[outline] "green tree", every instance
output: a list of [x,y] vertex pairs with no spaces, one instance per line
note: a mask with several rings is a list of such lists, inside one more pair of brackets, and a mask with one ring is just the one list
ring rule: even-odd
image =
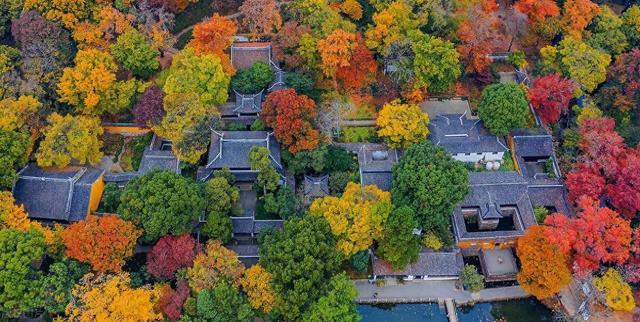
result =
[[313,304],[303,317],[303,321],[318,322],[331,321],[352,322],[356,322],[361,319],[356,309],[354,299],[358,295],[353,282],[343,273],[333,276],[329,282],[329,289],[326,294],[319,298],[317,302]]
[[426,89],[432,93],[438,93],[446,91],[454,84],[461,74],[460,56],[452,43],[446,40],[427,35],[423,35],[414,40],[412,44],[412,49],[415,55],[413,62],[413,70],[415,77],[415,85]]
[[483,90],[478,110],[478,114],[492,134],[499,136],[506,136],[513,128],[525,127],[529,113],[527,96],[523,90],[516,84],[493,84],[488,86]]
[[586,43],[570,37],[566,37],[555,47],[548,46],[541,49],[542,63],[546,70],[552,70],[559,71],[578,82],[583,90],[587,92],[592,92],[601,83],[606,79],[607,68],[611,61],[610,55],[592,47]]
[[484,276],[478,273],[476,266],[469,264],[465,264],[464,269],[460,272],[459,279],[463,285],[464,289],[473,292],[478,292],[484,288]]
[[252,170],[258,171],[256,182],[265,192],[270,191],[274,191],[277,189],[280,178],[280,176],[271,163],[270,152],[268,148],[260,146],[253,146],[249,152],[249,162]]
[[0,38],[5,36],[5,33],[10,30],[11,20],[18,18],[22,11],[23,5],[23,0],[2,0],[0,3]]
[[[325,170],[326,166],[331,166],[331,162],[328,157],[328,149],[327,145],[321,144],[314,148],[316,149],[300,151],[294,154],[287,151],[282,151],[282,157],[287,166],[288,171],[289,171],[295,175],[312,172],[319,173]],[[327,167],[326,171],[329,171]]]
[[408,206],[413,209],[419,225],[426,230],[433,230],[443,241],[450,243],[452,239],[450,228],[450,216],[456,204],[464,199],[468,192],[468,173],[462,162],[456,161],[441,147],[434,146],[430,141],[424,141],[409,148],[393,170],[393,179],[392,198],[393,204],[399,207]]
[[194,93],[175,93],[164,97],[163,102],[163,107],[166,113],[160,124],[152,127],[155,133],[172,141],[172,150],[177,157],[181,160],[193,164],[197,164],[200,160],[201,156],[206,152],[210,138],[210,132],[212,127],[216,127],[219,114],[215,107],[203,103],[198,94]]
[[275,309],[280,314],[287,320],[299,320],[305,311],[322,296],[327,288],[327,282],[339,269],[342,257],[336,248],[336,241],[332,234],[328,223],[322,218],[308,215],[302,218],[294,218],[286,221],[283,229],[265,235],[260,250],[260,262],[272,275],[272,286],[277,295]]
[[17,178],[16,170],[17,171],[27,163],[31,147],[31,140],[29,135],[25,133],[4,130],[0,129],[0,190],[11,190]]
[[35,310],[43,305],[40,292],[42,274],[33,264],[39,262],[45,253],[45,241],[43,236],[33,228],[23,232],[13,229],[4,229],[0,230],[0,311],[12,318],[17,318],[20,314]]
[[207,210],[207,221],[202,228],[202,233],[209,237],[220,240],[226,243],[230,240],[231,236],[232,223],[229,214],[234,204],[239,201],[239,189],[231,184],[226,177],[215,177],[208,181],[205,186],[205,195],[208,203]]
[[98,118],[85,116],[73,116],[69,114],[62,116],[54,112],[48,119],[50,124],[44,131],[44,138],[40,143],[36,156],[37,162],[39,166],[44,167],[56,166],[61,168],[70,164],[73,160],[80,164],[86,164],[97,165],[103,155],[101,151],[102,143],[99,138],[103,131]]
[[134,29],[118,36],[116,44],[110,45],[111,52],[116,61],[129,70],[137,77],[146,78],[153,74],[160,66],[159,61],[159,53],[150,46],[144,36]]
[[57,314],[64,313],[66,307],[71,297],[71,291],[73,287],[85,274],[89,272],[89,266],[81,263],[77,261],[65,258],[63,261],[56,262],[49,266],[49,270],[48,275],[43,278],[41,286],[40,293],[44,300],[44,308],[48,313]]
[[598,48],[610,54],[615,56],[625,51],[629,45],[625,34],[622,29],[623,24],[623,20],[607,6],[602,6],[601,9],[600,14],[594,18],[589,29],[591,30],[591,36],[586,41],[591,47]]
[[369,265],[370,256],[369,255],[369,250],[364,250],[359,252],[358,252],[353,255],[350,260],[351,266],[354,270],[361,273],[365,273],[366,272]]
[[420,249],[420,240],[419,236],[413,234],[413,230],[418,226],[414,216],[414,211],[407,206],[403,206],[394,210],[388,219],[383,232],[383,237],[379,241],[377,252],[380,257],[390,263],[395,270],[402,270],[409,264],[417,260]]
[[150,243],[167,234],[179,235],[191,230],[193,222],[197,220],[205,209],[206,204],[199,186],[191,180],[171,172],[155,170],[131,180],[126,186],[121,195],[118,210],[120,217],[134,222],[145,231],[141,241]]
[[640,46],[640,6],[636,4],[626,9],[622,16],[623,23],[622,30],[626,36],[629,43],[630,47],[636,47]]
[[102,211],[109,213],[116,213],[120,202],[121,189],[114,183],[107,183],[104,188],[103,196],[101,200],[103,205]]
[[186,94],[193,93],[198,95],[202,103],[207,106],[219,106],[227,101],[230,78],[224,71],[219,57],[209,54],[198,55],[189,47],[174,56],[171,67],[169,68],[163,88],[163,90],[166,96],[179,93]]
[[274,80],[274,76],[273,72],[268,64],[259,60],[250,67],[250,68],[238,71],[232,79],[231,84],[233,89],[241,93],[250,94],[256,93],[265,88]]
[[197,314],[194,318],[195,321],[226,322],[249,322],[254,320],[254,314],[250,305],[246,297],[235,288],[231,286],[226,282],[222,282],[221,284],[212,289],[205,289],[198,293],[196,300],[196,310]]

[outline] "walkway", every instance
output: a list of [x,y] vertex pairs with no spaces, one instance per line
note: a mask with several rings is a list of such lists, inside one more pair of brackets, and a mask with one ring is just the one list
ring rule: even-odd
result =
[[[456,304],[464,304],[478,302],[487,302],[521,298],[529,297],[519,286],[485,289],[475,294],[462,290],[456,289],[456,281],[452,280],[444,281],[428,281],[420,280],[408,281],[403,284],[389,285],[382,287],[378,287],[374,284],[370,283],[366,280],[359,280],[354,282],[358,291],[358,296],[356,300],[360,303],[403,303],[436,302],[449,298],[453,299]],[[374,298],[374,293],[378,294]]]

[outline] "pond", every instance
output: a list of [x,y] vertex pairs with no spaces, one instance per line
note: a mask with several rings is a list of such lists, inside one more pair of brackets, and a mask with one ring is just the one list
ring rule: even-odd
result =
[[[553,321],[553,312],[534,299],[519,300],[485,303],[480,303],[473,306],[457,307],[458,320],[461,322],[489,322],[498,320],[508,322],[513,321],[524,322],[533,321]],[[372,305],[358,305],[358,310],[362,318],[362,322],[374,322],[399,321],[406,322],[421,321],[448,322],[445,310],[439,308],[437,304],[433,303],[424,303],[422,304]]]

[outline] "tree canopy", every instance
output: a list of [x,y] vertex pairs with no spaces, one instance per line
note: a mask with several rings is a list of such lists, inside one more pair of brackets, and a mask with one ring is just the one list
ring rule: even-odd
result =
[[74,161],[80,164],[86,164],[97,165],[103,154],[100,150],[103,144],[98,138],[103,132],[100,122],[97,118],[86,116],[73,116],[69,114],[62,116],[56,113],[52,113],[48,118],[49,125],[44,130],[44,139],[40,143],[39,148],[36,153],[36,159],[39,166],[46,167],[53,166],[62,168],[70,164]]
[[322,295],[327,286],[327,281],[338,271],[341,260],[341,256],[336,247],[336,241],[326,220],[315,216],[307,216],[303,218],[294,218],[286,221],[283,228],[265,236],[260,251],[260,262],[263,267],[272,274],[272,285],[276,294],[275,311],[287,319],[300,319],[303,315]]
[[153,242],[166,234],[179,235],[191,230],[193,223],[205,209],[205,204],[200,187],[193,181],[171,172],[155,170],[131,180],[126,186],[120,197],[121,202],[117,212],[123,219],[132,221],[145,231],[140,240],[147,243]]
[[488,86],[483,90],[481,100],[478,109],[478,115],[483,121],[485,126],[490,130],[492,134],[499,136],[506,136],[512,129],[526,126],[529,115],[528,102],[525,92],[516,84],[494,84]]
[[380,111],[375,123],[379,126],[378,136],[385,138],[389,147],[406,149],[411,145],[425,140],[429,134],[428,123],[429,125],[429,117],[416,104],[402,104],[399,100],[395,100],[385,104]]
[[452,241],[449,219],[455,205],[462,200],[468,194],[468,174],[462,163],[453,159],[442,147],[434,146],[430,141],[423,141],[408,148],[393,170],[392,200],[395,206],[409,206],[415,213],[419,224],[423,229],[433,231],[446,241]]

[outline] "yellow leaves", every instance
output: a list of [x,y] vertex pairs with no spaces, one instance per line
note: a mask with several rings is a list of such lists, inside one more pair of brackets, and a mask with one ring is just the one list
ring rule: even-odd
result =
[[99,119],[85,116],[75,116],[70,115],[62,116],[54,112],[48,119],[50,124],[44,131],[45,138],[41,143],[36,155],[38,165],[44,167],[55,166],[60,168],[69,165],[73,160],[80,164],[84,164],[89,163],[96,166],[103,154],[99,151],[103,144],[98,138],[103,132]]
[[243,289],[247,295],[249,302],[254,309],[260,310],[265,313],[269,313],[272,311],[275,301],[275,294],[271,285],[271,281],[272,277],[270,273],[263,268],[260,264],[256,264],[245,271],[241,283]]
[[95,49],[79,50],[75,59],[75,66],[63,69],[63,74],[58,85],[59,100],[74,106],[83,107],[84,114],[98,114],[94,109],[98,104],[102,95],[113,85],[116,80],[115,72],[117,67],[112,57],[107,53],[102,52]]
[[66,308],[66,313],[71,321],[83,322],[104,321],[153,321],[162,319],[162,315],[155,311],[154,305],[160,296],[160,289],[140,288],[131,288],[129,273],[121,273],[117,275],[99,275],[87,274],[72,290],[72,300]]
[[428,127],[429,119],[427,115],[421,111],[417,105],[409,104],[402,104],[398,99],[384,105],[378,116],[376,122],[379,128],[378,135],[385,138],[389,146],[393,148],[406,148],[412,144],[420,142],[426,139],[429,133]]
[[20,96],[17,100],[10,98],[0,100],[0,129],[11,131],[21,129],[29,119],[37,118],[38,111],[43,105],[35,98],[31,96]]
[[338,239],[337,247],[339,251],[348,256],[368,248],[374,240],[382,237],[383,227],[391,211],[390,193],[381,190],[373,185],[362,187],[357,183],[349,182],[341,198],[330,196],[316,199],[310,207],[310,214],[324,217],[330,225],[332,232]]
[[632,311],[635,307],[635,302],[630,285],[624,281],[620,273],[616,270],[610,267],[602,276],[593,278],[593,284],[599,291],[604,293],[607,305],[614,310],[627,311]]
[[240,279],[244,271],[244,266],[239,260],[236,253],[224,247],[219,240],[211,240],[206,244],[206,249],[204,253],[199,253],[194,260],[192,267],[188,269],[186,273],[189,285],[193,291],[197,293],[206,288],[210,289],[218,285],[221,281],[225,281],[237,288],[240,284]]
[[89,21],[84,21],[78,24],[73,31],[73,37],[78,43],[79,49],[94,48],[104,50],[108,49],[109,45],[115,41],[118,35],[122,34],[134,29],[132,24],[135,18],[132,14],[125,14],[110,6],[106,6],[101,8],[98,14],[99,21],[96,23]]
[[414,14],[411,6],[403,1],[397,1],[390,4],[389,7],[374,14],[372,18],[373,22],[373,26],[366,31],[366,45],[371,49],[375,49],[384,56],[390,55],[393,44],[406,45],[409,41],[409,34],[413,32],[420,33],[419,28],[421,25],[426,24],[426,16]]
[[352,19],[357,21],[361,19],[362,17],[363,11],[361,6],[358,1],[354,0],[345,0],[341,5],[341,11]]
[[348,67],[353,52],[357,45],[356,40],[356,35],[353,33],[347,32],[341,29],[336,29],[324,39],[318,41],[317,46],[320,56],[322,64],[322,70],[325,75],[329,77],[333,77],[339,67]]

